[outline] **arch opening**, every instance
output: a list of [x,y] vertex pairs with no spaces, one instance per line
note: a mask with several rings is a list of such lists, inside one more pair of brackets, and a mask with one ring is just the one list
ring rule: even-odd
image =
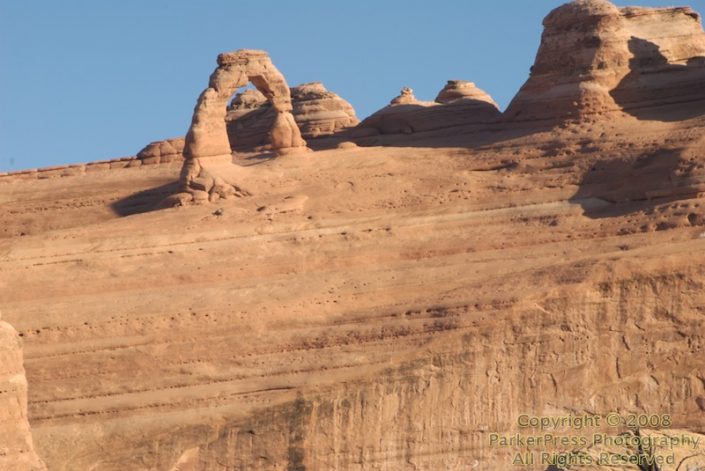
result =
[[292,114],[291,92],[283,76],[275,67],[266,52],[254,50],[240,50],[220,54],[217,61],[218,66],[210,77],[208,87],[201,94],[194,109],[191,125],[185,139],[184,155],[185,159],[181,174],[180,183],[182,192],[191,194],[194,200],[212,199],[219,197],[228,197],[242,193],[232,180],[232,175],[238,173],[228,166],[233,167],[231,144],[227,131],[226,120],[229,109],[229,104],[236,92],[251,83],[268,101],[275,112],[269,133],[270,149],[280,154],[308,150]]

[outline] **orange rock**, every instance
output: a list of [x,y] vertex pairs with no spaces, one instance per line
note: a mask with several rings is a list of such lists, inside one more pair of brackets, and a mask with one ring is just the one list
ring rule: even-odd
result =
[[625,112],[639,115],[641,109],[656,106],[705,100],[705,87],[701,86],[705,78],[705,37],[697,14],[691,8],[618,8],[606,0],[577,0],[554,9],[544,20],[544,30],[538,52],[528,80],[514,98],[504,115],[507,121],[596,121],[602,114]]
[[0,321],[0,468],[4,471],[38,471],[47,469],[35,452],[27,414],[27,382],[23,365],[22,345],[18,334],[10,324]]
[[472,82],[458,81],[454,80],[447,83],[434,102],[418,101],[410,88],[405,87],[401,90],[400,95],[391,100],[390,104],[363,120],[353,131],[354,136],[360,137],[378,134],[409,134],[459,126],[493,123],[499,121],[500,113],[494,100],[487,94],[475,86]]

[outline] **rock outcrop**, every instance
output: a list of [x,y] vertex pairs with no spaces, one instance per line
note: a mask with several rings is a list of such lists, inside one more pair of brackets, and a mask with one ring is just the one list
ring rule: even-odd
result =
[[181,137],[155,141],[150,143],[137,153],[137,158],[147,165],[152,163],[156,164],[172,162],[178,160],[183,160],[183,152],[185,143],[185,139]]
[[[276,113],[269,133],[272,149],[280,153],[287,153],[307,148],[293,117],[290,90],[283,76],[275,67],[266,52],[255,50],[240,50],[221,54],[217,58],[218,66],[211,76],[209,82],[209,87],[200,95],[194,111],[191,126],[185,138],[184,154],[185,160],[181,176],[182,189],[191,194],[195,200],[219,198],[227,198],[240,192],[234,182],[216,178],[225,165],[231,167],[231,148],[226,127],[226,117],[228,101],[238,89],[252,83],[267,99]],[[222,172],[231,174],[236,172]]]
[[420,101],[415,97],[411,88],[405,87],[400,91],[400,95],[392,99],[389,105],[376,112],[361,122],[353,132],[353,136],[360,137],[381,134],[408,134],[458,126],[476,124],[485,124],[498,121],[501,115],[496,104],[489,95],[478,88],[471,82],[453,80],[448,82],[438,95],[435,102]]
[[412,89],[409,87],[403,87],[400,91],[399,95],[390,101],[390,105],[415,104],[420,104],[419,100],[415,96]]
[[[538,462],[526,470],[634,471],[635,464],[580,466],[543,463],[544,452],[557,461],[577,454],[630,460],[656,452],[675,460],[660,471],[692,471],[705,467],[705,251],[705,115],[666,124],[668,103],[697,113],[697,37],[684,10],[616,10],[605,2],[576,2],[558,11],[548,22],[556,36],[549,39],[561,63],[537,62],[536,75],[556,81],[552,96],[560,115],[547,114],[536,99],[541,82],[524,97],[525,110],[552,119],[589,119],[609,112],[609,125],[567,126],[540,132],[533,123],[495,122],[499,113],[491,99],[465,82],[449,82],[434,102],[419,101],[405,89],[367,129],[372,133],[438,131],[366,140],[382,144],[361,148],[346,140],[312,158],[269,159],[223,155],[222,126],[212,130],[199,120],[227,112],[218,94],[221,70],[202,99],[187,146],[189,162],[198,169],[187,182],[184,202],[232,196],[241,180],[257,197],[212,208],[192,207],[174,211],[148,210],[174,188],[178,165],[154,165],[147,171],[100,171],[124,162],[97,162],[83,167],[95,177],[69,175],[74,169],[58,168],[0,179],[0,274],[0,294],[9,319],[21,320],[30,392],[27,402],[16,334],[0,325],[0,469],[42,469],[30,451],[28,415],[40,458],[55,471],[169,470],[173,471],[252,470],[517,470],[515,455],[531,452]],[[639,435],[688,438],[657,450],[573,442],[600,431],[617,440],[631,433],[626,425],[523,428],[520,417],[548,418],[550,422],[596,414],[604,421],[615,413],[646,418],[653,429],[639,429]],[[227,113],[249,113],[267,107],[278,124],[271,83],[249,74],[260,92],[243,92]],[[671,21],[682,24],[682,42],[672,39]],[[634,120],[647,109],[658,109],[657,120]],[[246,72],[259,67],[256,53],[242,67]],[[550,439],[524,445],[517,435]],[[592,67],[583,74],[572,74],[577,62]],[[145,158],[163,157],[161,142]],[[573,19],[587,11],[588,21],[576,26]],[[506,447],[490,442],[493,433],[503,437]],[[573,43],[560,39],[569,30]]]
[[[353,127],[360,123],[351,104],[335,93],[328,91],[321,82],[310,82],[291,88],[293,115],[303,137],[307,139],[330,136]],[[226,118],[228,133],[232,147],[236,150],[266,149],[271,146],[270,137],[268,132],[275,118],[275,112],[263,95],[256,90],[245,90],[234,98],[229,108]]]
[[626,44],[630,54],[628,72],[610,94],[618,106],[628,113],[643,119],[671,120],[684,119],[705,113],[705,33],[702,28],[700,15],[690,8],[645,8],[627,7],[620,10],[628,28],[630,38]]
[[437,96],[435,100],[438,103],[447,104],[460,99],[464,99],[475,100],[492,104],[497,108],[499,107],[489,94],[478,88],[473,82],[462,80],[449,80]]
[[510,121],[552,120],[561,122],[597,120],[604,113],[625,111],[636,115],[639,109],[693,101],[702,103],[705,98],[705,87],[701,86],[705,78],[705,35],[701,27],[699,15],[689,8],[618,8],[607,0],[576,0],[553,10],[543,21],[544,29],[539,50],[529,78],[508,107],[504,117]]
[[327,90],[321,82],[310,82],[292,88],[293,115],[303,134],[306,138],[314,138],[334,134],[357,125],[359,121],[351,104],[336,94]]
[[21,342],[17,333],[10,324],[0,321],[0,468],[4,471],[38,471],[46,469],[44,465],[35,452],[27,414],[27,383],[23,366],[23,359]]

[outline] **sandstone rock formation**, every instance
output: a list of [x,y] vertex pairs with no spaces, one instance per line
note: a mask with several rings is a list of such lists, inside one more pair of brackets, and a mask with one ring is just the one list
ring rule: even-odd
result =
[[171,161],[183,160],[183,152],[185,144],[185,139],[181,137],[177,138],[174,138],[152,142],[137,153],[137,158],[146,164],[155,163],[155,164],[173,162]]
[[182,189],[192,194],[195,200],[204,199],[199,192],[206,192],[205,199],[216,197],[226,198],[240,192],[234,182],[224,180],[217,174],[226,172],[231,161],[231,149],[225,122],[228,102],[236,91],[250,82],[264,95],[271,104],[276,113],[270,132],[271,146],[276,152],[285,153],[305,149],[306,144],[302,137],[291,113],[292,109],[290,91],[283,76],[272,63],[269,57],[264,51],[250,50],[240,50],[233,52],[220,54],[217,61],[219,65],[210,77],[209,86],[200,96],[194,111],[191,126],[185,138],[184,154],[185,160],[181,176]]
[[437,96],[435,100],[437,103],[446,104],[459,99],[464,99],[475,100],[492,104],[498,109],[497,105],[490,95],[477,87],[473,82],[462,80],[449,80]]
[[500,113],[496,104],[491,97],[470,82],[452,80],[448,82],[444,88],[439,94],[435,102],[428,102],[420,101],[415,97],[411,88],[405,87],[400,91],[400,95],[392,99],[389,105],[376,112],[361,122],[353,132],[354,136],[361,137],[379,134],[408,134],[466,125],[486,124],[498,121],[500,117]]
[[705,75],[705,38],[698,14],[689,8],[618,8],[606,0],[575,0],[552,11],[544,20],[544,29],[539,50],[529,78],[508,107],[504,117],[510,121],[550,120],[555,121],[578,121],[595,120],[605,113],[624,111],[637,114],[644,108],[687,102],[704,110],[705,91],[702,86]]
[[276,112],[263,94],[256,89],[248,89],[235,95],[228,108],[226,119],[226,126],[232,150],[268,150],[271,146],[271,140],[270,131],[274,123]]
[[38,471],[46,469],[44,465],[35,452],[27,414],[27,384],[23,364],[22,345],[18,335],[11,325],[0,320],[0,468],[4,471]]
[[312,138],[334,134],[357,125],[359,121],[351,104],[336,94],[327,90],[321,82],[312,82],[299,85],[292,88],[293,115],[301,130],[303,137]]
[[[668,428],[639,430],[645,436],[686,435],[699,443],[659,451],[676,459],[659,471],[693,471],[705,467],[705,358],[705,115],[699,109],[696,20],[683,9],[614,9],[609,3],[582,1],[553,13],[542,50],[562,51],[540,62],[514,105],[547,121],[592,120],[588,125],[542,127],[539,122],[500,122],[491,99],[463,82],[448,83],[434,104],[416,100],[409,89],[369,123],[368,132],[415,132],[370,138],[385,145],[361,147],[346,141],[311,158],[251,159],[247,155],[210,156],[225,147],[192,145],[205,156],[188,160],[200,168],[183,198],[206,200],[242,180],[257,198],[121,217],[112,204],[146,198],[180,178],[176,165],[155,165],[144,171],[97,162],[89,174],[41,179],[42,169],[0,178],[0,274],[0,293],[6,318],[22,327],[27,377],[31,386],[25,414],[20,394],[0,406],[0,415],[30,418],[35,449],[50,469],[60,471],[170,470],[174,471],[253,470],[528,470],[635,471],[635,466],[512,466],[513,457],[528,447],[489,445],[489,434],[577,437],[579,429],[527,430],[517,423],[522,414],[552,418],[614,412],[669,416]],[[0,429],[20,427],[0,439],[0,454],[28,448],[26,420],[1,421]],[[228,113],[261,109],[261,95],[246,91]],[[579,448],[591,455],[634,456],[642,452],[620,446]],[[225,110],[219,97],[201,100],[199,118]],[[3,367],[18,364],[16,347],[9,362],[0,356],[0,399],[4,398]],[[530,451],[574,452],[574,445],[534,448]],[[631,433],[622,425],[601,431],[613,436]],[[588,63],[583,76],[572,67]]]
[[[309,139],[332,135],[353,127],[359,123],[352,106],[338,95],[327,90],[321,82],[311,82],[291,88],[293,116],[304,138]],[[268,131],[275,117],[275,112],[262,94],[255,90],[245,90],[233,99],[226,118],[229,137],[234,149],[248,150],[253,149],[266,149],[270,147],[270,137]]]
[[413,90],[409,87],[403,87],[400,91],[399,95],[390,101],[390,105],[415,104],[419,103],[413,92]]

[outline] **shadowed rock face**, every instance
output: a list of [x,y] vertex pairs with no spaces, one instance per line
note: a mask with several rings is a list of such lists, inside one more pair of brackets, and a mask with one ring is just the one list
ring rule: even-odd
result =
[[604,113],[624,111],[638,116],[638,110],[645,107],[662,106],[687,101],[701,101],[699,108],[703,111],[705,70],[702,58],[705,54],[705,38],[698,14],[689,8],[618,8],[606,0],[578,0],[554,9],[544,20],[544,29],[539,50],[529,78],[510,104],[504,118],[510,121],[550,120],[555,121],[595,121]]
[[17,333],[10,324],[0,321],[0,468],[4,471],[37,471],[47,469],[35,453],[27,415],[27,383],[23,366],[22,346]]
[[418,100],[414,95],[412,89],[405,87],[400,91],[400,95],[392,99],[389,105],[376,112],[361,122],[353,132],[353,136],[360,137],[381,134],[409,134],[471,124],[483,124],[495,122],[499,119],[500,113],[494,100],[487,94],[478,88],[471,82],[455,80],[450,80],[439,93],[435,102],[426,102]]
[[[321,82],[310,82],[291,88],[293,116],[304,138],[309,139],[332,135],[355,126],[359,123],[353,107],[345,100],[336,94],[327,90]],[[249,150],[255,148],[265,149],[271,147],[270,137],[268,131],[275,119],[275,111],[258,90],[245,90],[234,97],[226,117],[228,133],[232,149]]]
[[137,157],[144,162],[161,163],[165,163],[183,159],[184,141],[184,137],[180,137],[151,142],[151,143],[138,152]]
[[271,146],[269,131],[273,124],[276,112],[268,102],[263,94],[255,89],[248,89],[236,95],[229,106],[226,118],[226,125],[231,147],[234,150],[266,149]]

